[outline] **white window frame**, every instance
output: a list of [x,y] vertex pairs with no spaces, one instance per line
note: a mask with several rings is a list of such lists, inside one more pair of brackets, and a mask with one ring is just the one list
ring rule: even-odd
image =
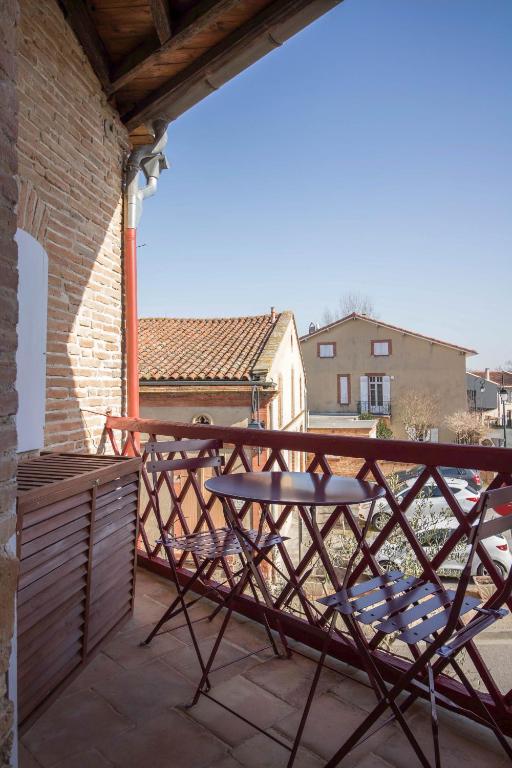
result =
[[[335,344],[332,342],[328,342],[326,343],[319,343],[318,348],[318,356],[323,359],[335,358]],[[322,348],[330,348],[332,354],[323,354]]]
[[390,343],[387,339],[383,341],[373,341],[373,356],[390,356]]

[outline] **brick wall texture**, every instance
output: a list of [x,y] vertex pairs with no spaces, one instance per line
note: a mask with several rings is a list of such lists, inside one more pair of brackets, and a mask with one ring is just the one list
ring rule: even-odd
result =
[[15,505],[16,439],[15,416],[17,405],[15,385],[16,370],[17,276],[17,249],[13,239],[16,229],[16,214],[15,209],[17,197],[16,172],[16,155],[17,107],[15,80],[16,54],[16,25],[18,17],[18,0],[0,0],[0,257],[2,267],[0,271],[0,529],[0,764],[2,768],[9,765],[13,734],[13,707],[7,687],[7,676],[14,623],[14,603],[17,575],[17,563],[11,547],[15,530]]
[[97,450],[101,439],[103,419],[90,411],[121,413],[123,404],[122,287],[121,239],[122,231],[122,167],[128,147],[126,132],[114,110],[109,106],[84,52],[74,36],[55,0],[20,0],[18,86],[19,110],[19,204],[18,225],[38,240],[47,252],[49,265],[47,364],[47,388],[45,442],[47,447],[81,451]]

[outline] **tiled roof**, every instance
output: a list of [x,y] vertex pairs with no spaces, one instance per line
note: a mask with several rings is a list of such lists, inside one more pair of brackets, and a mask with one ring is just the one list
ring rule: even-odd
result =
[[264,349],[280,316],[276,315],[274,320],[268,315],[245,317],[205,319],[159,318],[140,318],[139,323],[139,380],[156,381],[188,380],[193,381],[222,380],[245,381],[250,379],[253,368]]
[[452,348],[470,355],[477,354],[476,350],[467,348],[413,331],[409,330],[390,324],[369,316],[354,312],[329,324],[318,328],[314,331],[299,338],[301,342],[306,341],[310,338],[319,334],[326,330],[351,320],[363,320],[376,325],[429,341],[433,343]]
[[[491,370],[488,372],[489,380],[493,382],[498,385],[508,387],[512,387],[512,372],[508,371],[495,370]],[[470,371],[471,373],[482,378],[482,379],[486,379],[486,370]]]

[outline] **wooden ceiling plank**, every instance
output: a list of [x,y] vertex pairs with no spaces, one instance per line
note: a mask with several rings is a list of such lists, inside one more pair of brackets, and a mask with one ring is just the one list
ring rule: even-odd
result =
[[68,22],[83,48],[94,70],[104,89],[109,93],[110,87],[110,83],[109,60],[104,46],[100,37],[90,16],[87,8],[83,0],[60,0],[60,4]]
[[[268,34],[269,27],[280,22],[292,13],[296,12],[308,5],[308,0],[274,0],[274,1],[204,54],[195,60],[191,64],[139,102],[133,107],[121,112],[122,119],[130,130],[154,115],[161,106],[172,98],[173,94],[186,84],[190,86],[202,79],[208,79],[208,74],[212,68],[219,67],[233,58],[241,51],[263,35]],[[216,86],[211,83],[211,90],[215,90]],[[276,47],[281,43],[275,42]]]
[[164,43],[158,47],[152,48],[146,43],[138,47],[125,57],[123,62],[114,72],[111,79],[110,94],[115,93],[143,70],[152,66],[162,54],[166,55],[178,48],[191,39],[204,28],[218,20],[221,15],[239,4],[239,0],[200,0],[183,18],[173,35]]
[[170,39],[172,35],[172,29],[169,5],[168,0],[150,0],[150,5],[153,21],[159,40],[162,45]]

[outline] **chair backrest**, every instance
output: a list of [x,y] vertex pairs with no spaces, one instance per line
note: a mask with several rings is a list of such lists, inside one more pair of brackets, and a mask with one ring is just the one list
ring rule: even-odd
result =
[[[223,465],[225,459],[217,453],[222,446],[221,440],[212,439],[198,440],[192,439],[188,440],[160,441],[149,441],[146,445],[146,451],[150,458],[146,464],[147,471],[153,474],[162,471],[172,471],[181,469],[194,471],[206,467],[219,467]],[[164,453],[171,454],[181,454],[191,452],[200,453],[204,451],[215,452],[215,455],[173,458],[162,459],[158,457]]]
[[[146,463],[146,471],[150,474],[152,487],[150,493],[162,539],[166,534],[160,510],[159,488],[161,481],[159,473],[163,471],[187,470],[192,471],[207,467],[221,467],[224,463],[224,457],[219,455],[219,451],[222,446],[222,441],[214,439],[191,439],[187,440],[179,440],[165,441],[151,440],[147,442],[145,449],[148,456]],[[192,453],[202,453],[206,451],[211,455],[190,457],[183,455],[179,458],[165,459],[159,458],[164,454],[171,455]]]
[[[459,618],[462,605],[472,574],[472,566],[478,544],[490,536],[501,533],[512,528],[512,514],[485,521],[486,515],[489,509],[504,505],[512,501],[512,485],[497,489],[483,492],[476,506],[476,516],[468,537],[470,549],[466,563],[459,580],[455,596],[451,607],[448,621],[442,634],[449,635],[455,628]],[[488,602],[486,607],[494,609],[498,608],[512,596],[512,568],[507,577]]]

